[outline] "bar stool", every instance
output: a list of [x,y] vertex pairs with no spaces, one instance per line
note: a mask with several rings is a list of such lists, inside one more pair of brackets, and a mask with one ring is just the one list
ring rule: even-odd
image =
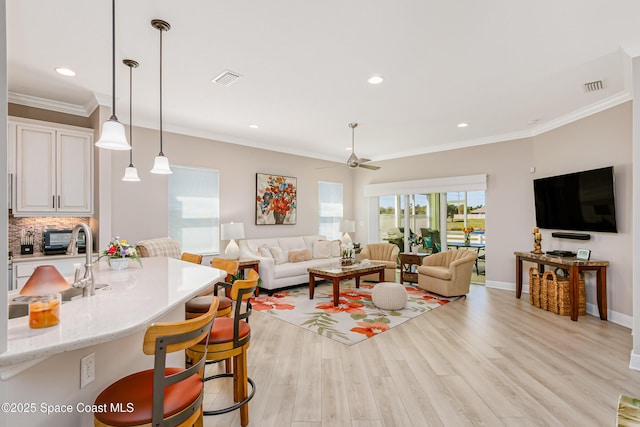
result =
[[[185,305],[185,315],[186,319],[195,317],[207,311],[211,303],[212,295],[218,296],[220,300],[219,309],[217,317],[230,317],[232,309],[232,301],[227,295],[218,295],[218,289],[221,285],[220,282],[207,288],[196,297],[188,301]],[[211,262],[211,266],[227,272],[226,283],[230,288],[232,276],[237,273],[239,266],[239,261],[220,258],[213,258]]]
[[180,259],[183,261],[189,262],[197,264],[201,264],[202,262],[203,256],[199,254],[196,254],[187,252],[183,252]]
[[[105,408],[107,412],[95,412],[94,417],[94,426],[138,426],[142,425],[165,426],[183,426],[202,425],[202,404],[204,392],[204,358],[188,368],[166,367],[166,354],[184,350],[199,342],[204,342],[202,351],[206,356],[208,343],[218,306],[218,298],[213,298],[209,310],[200,317],[179,322],[171,322],[155,323],[148,326],[144,336],[143,351],[146,355],[154,355],[154,368],[129,375],[112,384],[99,394],[95,401],[95,405]],[[134,411],[112,411],[112,408],[119,408],[124,402],[131,405]]]
[[[186,350],[188,357],[195,361],[205,359],[209,361],[219,361],[231,358],[233,363],[233,373],[225,373],[206,377],[204,381],[225,377],[233,377],[233,391],[235,404],[226,408],[208,411],[204,410],[204,415],[216,415],[229,412],[239,408],[241,417],[241,426],[246,426],[249,421],[248,403],[255,394],[255,383],[247,376],[247,351],[249,347],[251,331],[248,320],[252,310],[250,300],[257,286],[259,275],[255,270],[250,269],[246,280],[236,280],[231,287],[231,297],[235,304],[234,314],[233,318],[220,318],[216,320],[207,342],[201,342]],[[246,302],[246,310],[242,310],[243,302]],[[250,383],[251,393],[247,390]]]

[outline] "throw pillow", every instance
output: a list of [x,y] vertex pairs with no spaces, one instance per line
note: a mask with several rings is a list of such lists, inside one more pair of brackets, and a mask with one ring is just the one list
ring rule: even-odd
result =
[[257,248],[257,254],[262,257],[273,258],[268,246],[267,245],[263,245]]
[[339,240],[334,240],[332,241],[331,242],[331,257],[341,257],[342,255],[342,251],[341,246],[342,242]]
[[298,250],[291,250],[288,252],[288,256],[289,262],[295,263],[297,262],[308,261],[312,259],[312,254],[310,253],[312,252],[307,249],[302,249]]
[[269,252],[270,250],[271,254],[275,261],[275,264],[282,264],[288,261],[284,254],[281,248],[277,246],[273,246],[275,247],[269,247]]
[[332,255],[332,242],[328,241],[313,241],[312,244],[313,254],[313,258],[330,258]]

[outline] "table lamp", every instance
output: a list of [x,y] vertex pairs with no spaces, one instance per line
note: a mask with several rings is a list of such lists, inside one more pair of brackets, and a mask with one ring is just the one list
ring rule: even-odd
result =
[[24,286],[18,294],[25,296],[29,296],[29,326],[32,328],[45,328],[59,324],[61,297],[60,292],[69,288],[69,284],[60,273],[53,265],[41,265],[36,268]]
[[241,239],[245,237],[244,232],[244,228],[243,223],[232,223],[222,224],[221,227],[221,240],[229,240],[229,244],[227,246],[225,250],[225,258],[234,260],[239,258],[239,247],[235,240],[236,239]]
[[339,231],[344,233],[343,237],[342,238],[342,242],[346,244],[352,242],[352,240],[349,234],[347,233],[351,232],[355,232],[355,221],[351,220],[344,220],[340,223],[339,230]]

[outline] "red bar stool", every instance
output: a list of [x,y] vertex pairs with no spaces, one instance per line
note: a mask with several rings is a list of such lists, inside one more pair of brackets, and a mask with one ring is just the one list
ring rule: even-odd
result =
[[[239,408],[241,417],[241,426],[247,426],[249,419],[249,412],[248,403],[255,394],[255,383],[247,376],[247,351],[249,347],[251,331],[248,321],[251,311],[251,305],[250,300],[257,286],[259,275],[255,270],[251,269],[246,280],[236,280],[231,287],[231,297],[235,304],[234,314],[233,318],[217,318],[207,342],[203,340],[185,351],[189,357],[196,362],[205,359],[209,361],[219,361],[231,358],[233,365],[233,373],[225,373],[206,377],[204,381],[225,377],[233,377],[233,390],[235,404],[227,408],[212,410],[204,410],[204,415],[216,415],[233,411]],[[242,310],[243,302],[245,303],[246,310]],[[251,393],[249,393],[249,383],[251,387]]]
[[[95,400],[95,404],[105,408],[108,412],[95,412],[94,419],[94,426],[182,426],[203,425],[203,414],[202,405],[204,390],[204,358],[188,368],[166,367],[166,354],[184,350],[199,342],[204,342],[203,351],[206,356],[209,337],[218,307],[218,298],[213,298],[209,310],[200,317],[179,322],[154,323],[147,327],[143,344],[143,353],[154,356],[154,368],[129,375],[108,386]],[[133,412],[122,411],[112,412],[112,409],[128,403],[132,404]]]

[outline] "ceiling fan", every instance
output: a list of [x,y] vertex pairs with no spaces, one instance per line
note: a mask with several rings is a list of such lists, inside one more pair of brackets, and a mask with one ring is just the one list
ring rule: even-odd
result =
[[349,126],[352,130],[352,141],[351,154],[346,163],[348,167],[353,168],[361,167],[372,170],[376,170],[380,169],[380,166],[371,165],[365,164],[372,160],[364,158],[359,159],[355,154],[354,147],[354,136],[355,128],[359,125],[356,123],[350,123]]

